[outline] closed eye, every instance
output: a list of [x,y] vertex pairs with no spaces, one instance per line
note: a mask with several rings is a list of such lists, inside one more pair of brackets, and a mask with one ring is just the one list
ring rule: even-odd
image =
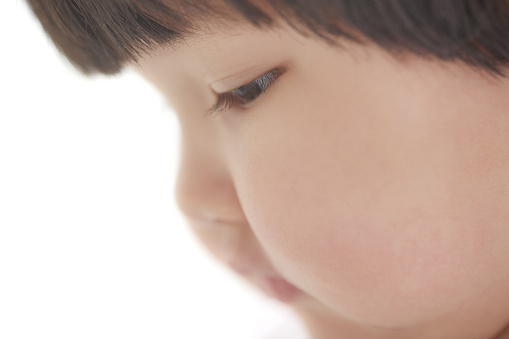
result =
[[284,71],[284,68],[276,68],[263,75],[247,84],[225,93],[220,93],[217,98],[217,102],[208,110],[206,115],[212,115],[216,116],[235,107],[243,107],[255,100],[271,86]]

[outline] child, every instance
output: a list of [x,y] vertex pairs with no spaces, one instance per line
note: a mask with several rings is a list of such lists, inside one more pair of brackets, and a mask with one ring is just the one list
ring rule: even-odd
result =
[[178,115],[182,131],[182,158],[176,193],[179,204],[196,234],[212,254],[249,282],[295,310],[314,339],[360,338],[447,338],[478,339],[509,338],[509,81],[506,76],[509,59],[509,1],[377,0],[251,1],[147,0],[29,0],[30,5],[59,49],[84,73],[116,74],[124,67],[134,67],[165,95]]

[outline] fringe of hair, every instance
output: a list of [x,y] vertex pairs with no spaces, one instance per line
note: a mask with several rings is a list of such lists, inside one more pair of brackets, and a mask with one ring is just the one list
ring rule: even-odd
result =
[[[408,52],[424,57],[434,57],[446,61],[458,61],[503,77],[509,62],[509,0],[464,0],[458,1],[436,0],[273,0],[262,3],[304,34],[312,34],[333,44],[339,36],[361,43],[351,32],[359,33],[368,40],[395,54]],[[27,0],[45,30],[60,51],[80,70],[86,74],[96,73],[115,74],[128,62],[135,62],[144,54],[158,46],[179,43],[197,33],[200,22],[233,24],[236,17],[230,14],[235,13],[256,27],[272,27],[276,19],[262,10],[259,0],[225,0],[221,3],[196,0],[175,0],[163,2],[159,0]]]

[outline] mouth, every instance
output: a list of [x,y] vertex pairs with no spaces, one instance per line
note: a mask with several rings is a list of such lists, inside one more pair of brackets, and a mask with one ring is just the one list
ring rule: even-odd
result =
[[299,291],[296,287],[285,280],[281,278],[266,277],[259,280],[259,286],[261,290],[265,292],[266,295],[283,303],[289,304],[294,301],[299,292]]
[[254,283],[254,284],[270,298],[274,299],[286,304],[292,303],[300,293],[299,289],[281,277],[273,275],[258,273],[252,270],[247,269],[247,268],[234,265],[229,265],[232,270]]

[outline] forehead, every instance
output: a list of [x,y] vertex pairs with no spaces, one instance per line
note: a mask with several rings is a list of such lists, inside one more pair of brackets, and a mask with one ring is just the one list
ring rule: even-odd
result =
[[290,55],[295,45],[302,45],[305,38],[291,28],[281,24],[268,29],[260,29],[246,22],[240,22],[235,26],[228,27],[221,25],[209,25],[203,29],[198,30],[194,35],[171,46],[161,46],[140,60],[139,64],[145,72],[157,74],[178,72],[198,76],[207,83],[217,80],[223,79],[229,75],[237,74],[242,71],[248,71],[252,68],[260,65],[263,69],[264,63],[277,59],[281,62],[285,55]]

